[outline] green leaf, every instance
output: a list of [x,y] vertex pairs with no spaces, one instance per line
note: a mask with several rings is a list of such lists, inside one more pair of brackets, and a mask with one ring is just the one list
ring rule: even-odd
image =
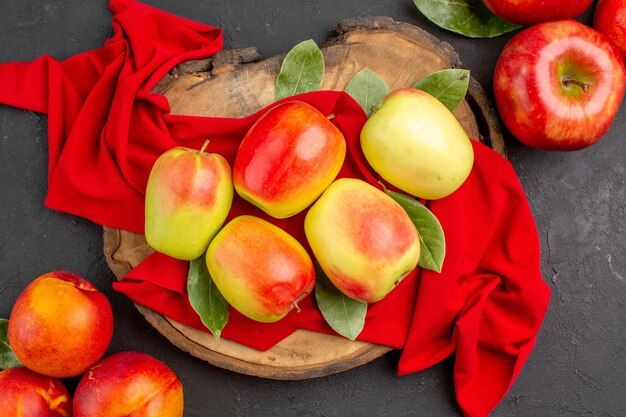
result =
[[314,91],[321,89],[324,77],[324,58],[321,51],[313,40],[306,40],[295,46],[286,56],[283,62],[275,84],[275,101],[298,94]]
[[9,344],[7,335],[8,331],[8,320],[4,319],[0,319],[0,369],[7,369],[15,367],[22,366],[22,364],[17,358],[14,354]]
[[215,285],[208,271],[204,256],[190,262],[187,285],[188,295],[190,303],[194,309],[199,315],[203,323],[219,341],[221,332],[228,321],[229,315],[229,305]]
[[406,196],[402,194],[387,190],[387,194],[402,206],[407,213],[418,230],[421,247],[418,265],[423,268],[435,271],[440,273],[442,267],[445,255],[445,238],[443,230],[439,221],[428,208],[414,199]]
[[432,95],[444,104],[450,111],[454,111],[460,104],[466,95],[468,90],[470,78],[470,71],[463,69],[448,69],[433,73],[416,83],[413,87],[419,89]]
[[416,6],[430,21],[443,28],[462,35],[473,38],[492,38],[514,30],[520,28],[521,26],[503,20],[495,15],[483,4],[481,0],[413,0]]
[[377,105],[389,92],[389,88],[387,84],[380,75],[368,68],[364,68],[353,76],[346,86],[344,90],[356,100],[366,113],[367,117],[371,115],[373,107]]
[[365,322],[365,316],[367,312],[367,303],[352,299],[340,292],[332,283],[318,264],[316,264],[316,271],[315,295],[318,307],[329,326],[339,334],[351,340],[355,340],[362,330]]

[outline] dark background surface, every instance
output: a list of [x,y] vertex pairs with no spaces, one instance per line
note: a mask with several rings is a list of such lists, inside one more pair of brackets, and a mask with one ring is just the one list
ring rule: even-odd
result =
[[[184,383],[186,416],[460,416],[454,397],[451,359],[420,373],[398,378],[395,374],[399,354],[396,350],[360,368],[320,379],[292,382],[263,380],[222,370],[196,359],[173,346],[144,320],[128,299],[110,289],[114,278],[103,259],[101,227],[86,220],[49,210],[42,206],[46,191],[47,155],[47,128],[45,116],[0,105],[0,317],[8,317],[16,297],[31,280],[48,271],[62,269],[78,272],[96,284],[110,299],[117,322],[109,353],[133,349],[155,356],[169,365]],[[552,290],[551,304],[535,349],[513,388],[494,412],[493,416],[626,416],[626,275],[625,158],[626,107],[624,103],[610,132],[595,146],[575,153],[550,153],[527,149],[506,134],[508,155],[522,182],[535,215],[542,246],[543,275]],[[333,26],[343,18],[371,15],[385,15],[420,26],[454,46],[465,65],[492,98],[491,79],[497,56],[511,34],[490,40],[471,40],[439,29],[421,16],[411,1],[337,0],[278,1],[146,0],[150,4],[170,12],[225,29],[225,48],[256,46],[264,58],[285,52],[303,39],[312,38],[321,44],[331,36]],[[0,62],[31,60],[47,53],[60,60],[101,45],[113,33],[105,0],[25,0],[2,3],[0,15]],[[579,20],[590,24],[595,3]],[[79,379],[69,379],[67,384],[71,391]]]

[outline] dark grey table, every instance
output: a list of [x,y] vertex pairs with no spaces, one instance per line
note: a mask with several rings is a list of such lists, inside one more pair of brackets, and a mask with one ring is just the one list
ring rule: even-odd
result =
[[[394,375],[399,355],[396,351],[357,369],[321,379],[293,382],[272,381],[231,373],[197,360],[170,344],[141,317],[128,299],[110,289],[114,278],[103,260],[101,228],[91,222],[44,208],[47,166],[47,130],[46,117],[0,105],[0,317],[7,317],[18,294],[32,279],[50,270],[67,269],[84,275],[105,292],[112,304],[117,324],[109,351],[139,350],[165,361],[184,383],[186,416],[460,416],[454,397],[451,359],[421,373],[400,377]],[[529,150],[507,135],[508,155],[522,181],[535,216],[542,244],[543,275],[552,290],[551,304],[535,349],[513,388],[492,415],[497,416],[626,416],[626,274],[625,157],[626,105],[622,105],[615,124],[604,138],[593,147],[573,153],[551,153]],[[263,58],[284,52],[300,41],[311,37],[320,44],[328,38],[335,23],[344,18],[369,15],[385,15],[423,27],[453,45],[472,74],[492,97],[491,77],[498,54],[511,35],[489,40],[472,40],[438,29],[419,14],[411,1],[335,0],[280,1],[146,0],[150,4],[179,15],[224,28],[226,48],[257,46]],[[105,0],[23,0],[3,3],[0,13],[0,62],[30,60],[47,53],[60,60],[100,46],[113,33]],[[589,24],[593,8],[580,19]],[[67,381],[72,390],[76,379]]]

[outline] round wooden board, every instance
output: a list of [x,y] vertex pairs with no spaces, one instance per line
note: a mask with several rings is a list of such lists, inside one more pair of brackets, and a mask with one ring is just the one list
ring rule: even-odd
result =
[[[210,334],[193,329],[136,304],[138,309],[148,322],[176,346],[214,365],[240,373],[274,379],[305,379],[333,374],[368,362],[390,351],[389,347],[349,340],[339,337],[299,330],[266,352],[261,352],[227,340],[216,341]],[[447,68],[463,68],[459,58],[450,45],[440,41],[420,28],[384,17],[374,18],[370,17],[341,21],[336,28],[337,36],[322,47],[326,68],[323,89],[342,90],[353,75],[365,67],[374,70],[386,80],[391,90],[410,86],[428,74]],[[221,52],[209,59],[181,64],[155,86],[154,91],[165,95],[168,99],[173,113],[203,116],[242,117],[253,113],[273,102],[274,86],[284,55],[260,61],[255,47]],[[467,98],[454,113],[470,137],[485,143],[504,156],[504,143],[495,113],[480,86],[472,78]],[[104,251],[107,263],[119,280],[152,252],[142,235],[116,229],[104,228]]]

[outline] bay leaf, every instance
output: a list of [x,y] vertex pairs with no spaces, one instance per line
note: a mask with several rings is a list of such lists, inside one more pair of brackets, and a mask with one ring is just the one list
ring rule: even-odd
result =
[[463,69],[447,69],[430,74],[416,83],[413,87],[429,93],[441,102],[452,112],[458,107],[466,95],[468,90],[470,78],[470,71]]
[[187,287],[190,304],[200,317],[202,322],[212,333],[219,341],[221,332],[227,323],[229,316],[229,305],[215,285],[208,271],[204,255],[200,258],[190,261],[188,276]]
[[372,112],[372,108],[376,106],[389,92],[389,87],[383,78],[374,71],[368,68],[364,68],[353,76],[347,84],[344,90],[362,107],[368,118]]
[[275,84],[275,101],[298,94],[314,91],[321,89],[324,77],[324,58],[321,51],[313,40],[307,40],[298,44],[289,51],[283,62]]
[[9,344],[7,335],[8,331],[8,319],[0,319],[0,369],[7,369],[15,367],[22,366],[22,364],[17,358],[14,354]]
[[520,28],[521,26],[506,21],[496,16],[483,4],[481,0],[414,0],[414,3],[421,13],[435,24],[447,30],[472,38],[493,38],[514,30]]
[[320,266],[317,263],[316,270],[315,297],[319,308],[324,318],[331,328],[341,335],[351,340],[355,340],[362,330],[365,323],[365,316],[367,312],[367,303],[354,300],[340,292],[329,279]]
[[445,238],[443,230],[439,221],[433,213],[425,206],[415,199],[399,193],[388,190],[385,192],[403,207],[418,230],[421,247],[418,265],[422,268],[438,272],[441,272],[446,250]]

